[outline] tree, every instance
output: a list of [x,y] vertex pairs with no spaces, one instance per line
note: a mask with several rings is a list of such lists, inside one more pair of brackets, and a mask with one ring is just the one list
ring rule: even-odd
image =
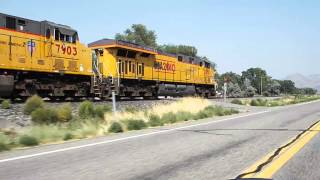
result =
[[243,87],[244,85],[244,96],[247,97],[253,97],[255,95],[256,91],[256,90],[255,88],[251,86],[251,84],[250,80],[246,79],[245,78],[243,85],[244,83]]
[[305,94],[310,95],[315,95],[317,92],[317,90],[313,88],[304,88],[304,90]]
[[317,92],[317,90],[312,88],[300,88],[298,89],[297,90],[298,95],[299,94],[310,95],[315,95]]
[[294,94],[296,90],[295,83],[293,81],[289,80],[281,80],[283,81],[278,81],[280,84],[280,89],[281,93],[288,94]]
[[197,48],[193,46],[185,45],[181,45],[163,44],[165,45],[158,46],[158,50],[168,53],[175,54],[181,54],[189,56],[196,57],[197,55]]
[[280,95],[280,94],[281,90],[280,92],[281,87],[280,83],[276,80],[271,80],[267,87],[267,92],[271,95],[276,96]]
[[244,96],[247,97],[253,97],[255,95],[256,91],[256,89],[254,87],[250,86],[246,88],[244,92]]
[[233,97],[237,98],[242,96],[242,92],[238,84],[239,83],[235,83],[229,82],[231,83],[228,83],[227,93],[229,97]]
[[117,40],[121,40],[130,42],[135,43],[141,45],[149,46],[155,48],[157,47],[157,45],[156,41],[157,37],[155,31],[151,30],[148,30],[145,25],[139,24],[133,24],[131,27],[126,30],[125,30],[123,34],[118,33],[115,35],[115,39]]
[[243,86],[243,82],[240,75],[237,74],[233,72],[227,72],[225,73],[220,75],[219,78],[219,85],[222,86],[223,86],[223,85],[225,81],[235,83],[233,84],[238,84],[239,86]]
[[[268,76],[265,70],[264,70],[260,68],[250,68],[245,71],[242,72],[242,80],[248,79],[251,83],[251,85],[256,89],[260,91],[258,92],[262,92],[269,83],[270,83],[271,77]],[[262,90],[261,87],[261,82],[262,84]]]

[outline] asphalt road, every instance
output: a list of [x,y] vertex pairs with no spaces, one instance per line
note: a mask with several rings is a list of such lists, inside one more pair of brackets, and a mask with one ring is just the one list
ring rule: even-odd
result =
[[274,175],[273,179],[278,180],[319,180],[320,178],[320,170],[319,172],[320,166],[320,135],[318,134],[306,145],[287,163]]
[[[238,115],[214,120],[210,119],[172,126],[127,133],[111,136],[56,145],[49,145],[30,149],[14,151],[0,154],[0,179],[33,179],[113,179],[119,180],[128,179],[193,179],[211,179],[232,179],[242,173],[245,169],[270,152],[301,132],[315,122],[320,119],[320,102],[314,102],[309,104],[267,109],[257,109],[253,112]],[[315,179],[319,174],[318,170],[320,166],[316,158],[320,159],[319,152],[319,134],[310,143],[274,175],[276,179],[287,179],[294,178],[293,172],[303,164],[313,163],[314,166],[308,165],[297,172],[301,175],[308,175],[308,179]]]

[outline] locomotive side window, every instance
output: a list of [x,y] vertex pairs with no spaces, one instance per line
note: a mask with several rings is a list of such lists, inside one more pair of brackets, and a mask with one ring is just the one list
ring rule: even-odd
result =
[[68,35],[65,36],[65,41],[70,43],[71,41],[70,40],[70,36]]
[[18,20],[18,26],[20,31],[23,31],[26,24],[27,23],[23,20]]
[[142,69],[140,64],[138,67],[138,74],[142,74]]
[[77,39],[77,35],[76,31],[73,35],[70,35],[70,32],[64,32],[66,31],[62,29],[60,30],[57,28],[55,28],[54,31],[54,36],[56,41],[61,41],[71,43],[76,43],[76,42],[78,38]]
[[178,56],[178,61],[182,62],[181,61],[183,60],[182,56]]
[[126,52],[127,54],[126,50],[122,49],[118,49],[117,54],[117,56],[124,57],[126,57]]
[[99,52],[99,56],[103,56],[104,54],[104,53],[103,49],[99,49],[98,52]]
[[142,54],[139,56],[144,57],[146,58],[150,56],[150,54],[146,53],[140,53]]
[[47,29],[46,32],[46,38],[49,39],[51,35],[50,29]]
[[200,65],[201,68],[203,66],[203,62],[200,62],[199,66]]
[[16,19],[11,17],[6,17],[6,28],[14,30],[16,30]]
[[121,60],[118,60],[117,67],[118,65],[118,73],[120,74],[122,70],[121,69],[121,64],[122,64]]
[[54,33],[55,37],[55,41],[56,39],[58,41],[60,38],[60,31],[57,29],[55,29]]
[[142,63],[141,71],[143,71],[141,73],[143,77],[144,75],[144,63]]
[[75,43],[76,43],[76,42],[78,39],[78,35],[79,34],[75,33],[74,34],[72,37],[72,41],[70,42]]
[[122,61],[121,66],[121,73],[124,73],[124,65],[125,65],[124,61]]
[[192,64],[193,64],[194,58],[190,57],[189,59],[189,63]]
[[205,66],[206,68],[210,68],[210,63],[205,62]]
[[135,73],[136,72],[135,69],[135,64],[133,62],[132,67],[132,72]]
[[136,52],[132,51],[128,51],[127,56],[129,58],[135,58],[136,56]]
[[125,61],[125,74],[129,73],[128,72],[128,61]]
[[61,33],[60,34],[60,39],[61,41],[65,41],[65,35]]

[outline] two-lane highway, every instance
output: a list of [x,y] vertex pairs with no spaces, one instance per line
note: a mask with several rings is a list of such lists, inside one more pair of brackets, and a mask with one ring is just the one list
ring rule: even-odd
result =
[[[19,150],[0,154],[0,179],[109,179],[233,179],[253,164],[267,154],[273,151],[320,119],[320,102],[307,103],[307,104],[276,108],[271,108],[266,111],[255,112],[251,114],[241,114],[236,117],[224,117],[225,120],[200,121],[195,124],[169,128],[163,127],[150,130],[75,142],[58,145],[53,145],[25,150]],[[280,170],[277,176],[281,177]],[[307,171],[313,171],[310,167]],[[318,158],[320,156],[314,153]]]

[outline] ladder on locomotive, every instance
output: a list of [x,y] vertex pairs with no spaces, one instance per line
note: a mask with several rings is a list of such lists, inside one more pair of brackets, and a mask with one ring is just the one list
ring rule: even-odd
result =
[[101,85],[103,85],[103,76],[101,72],[100,71],[99,65],[99,61],[96,55],[93,52],[92,56],[93,64],[92,62],[93,69],[92,67],[93,71],[93,77],[92,81],[93,91],[94,96],[99,97],[102,95],[101,89]]

